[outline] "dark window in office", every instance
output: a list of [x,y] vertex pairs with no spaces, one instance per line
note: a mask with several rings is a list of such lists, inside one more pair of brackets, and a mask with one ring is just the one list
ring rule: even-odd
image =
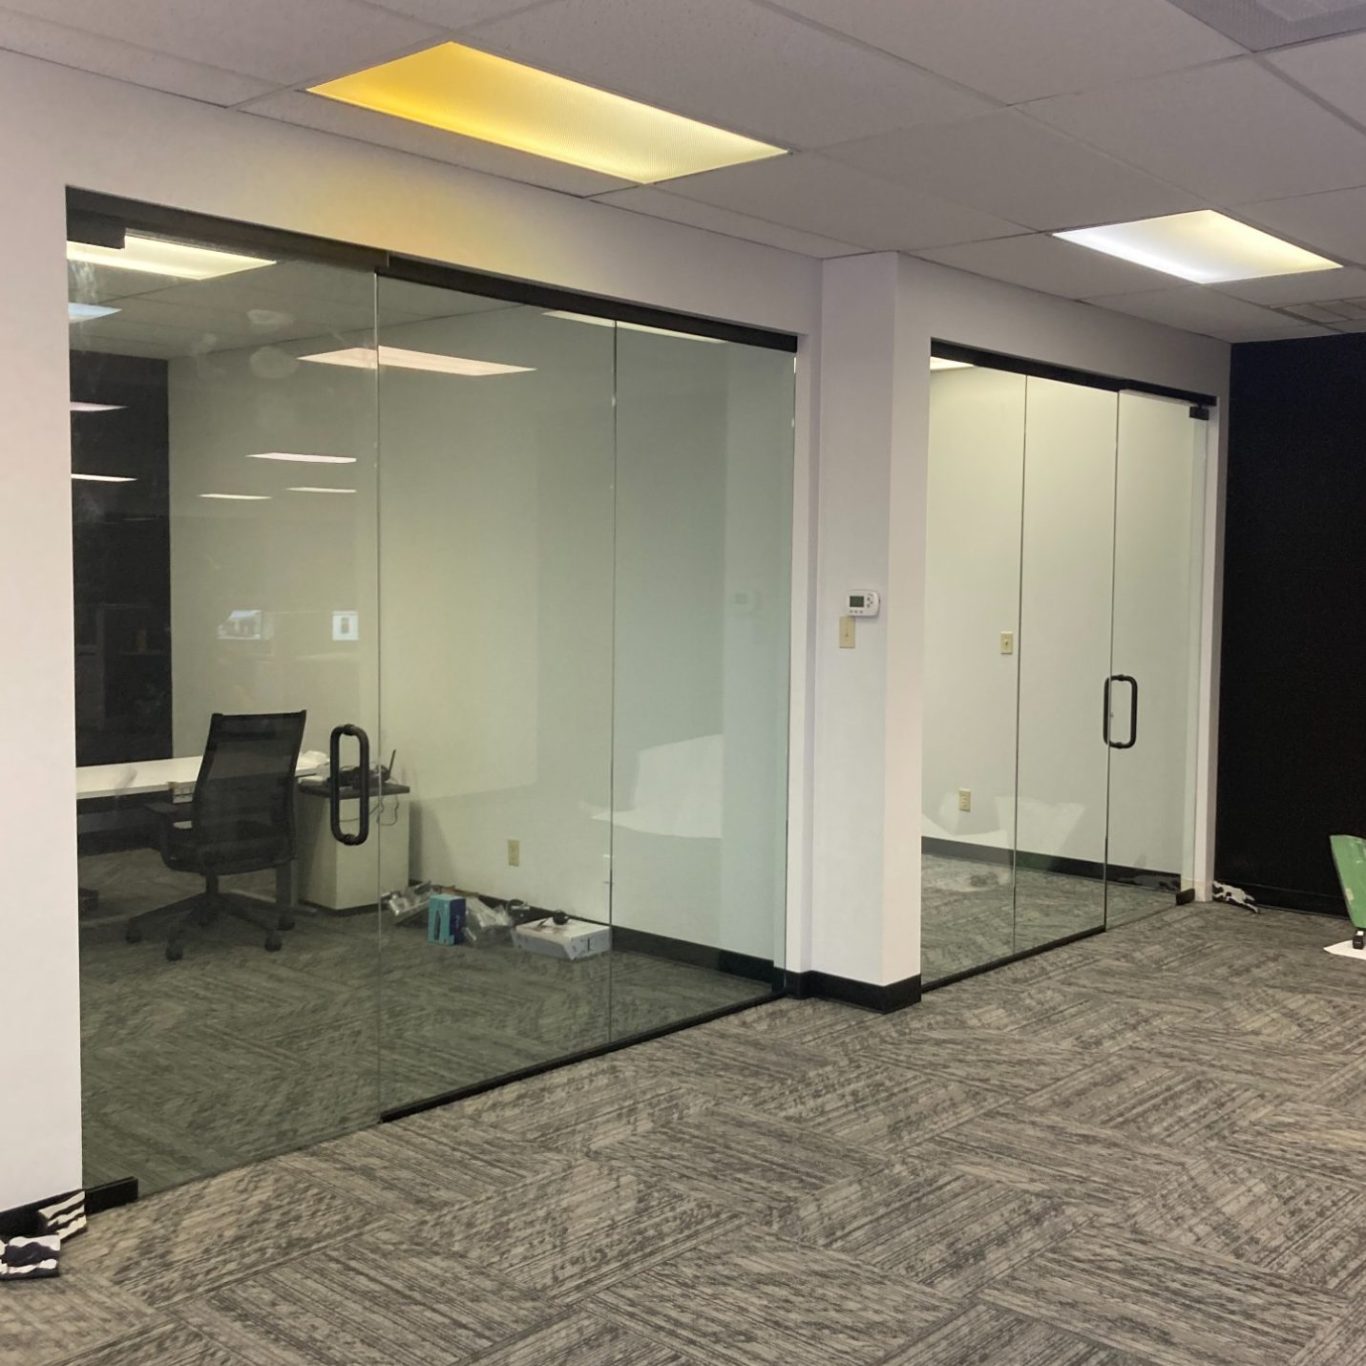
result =
[[71,356],[72,404],[101,405],[101,411],[72,411],[72,473],[116,477],[129,482],[72,478],[72,490],[77,764],[90,766],[171,756],[170,575],[167,362],[161,360],[76,350]]

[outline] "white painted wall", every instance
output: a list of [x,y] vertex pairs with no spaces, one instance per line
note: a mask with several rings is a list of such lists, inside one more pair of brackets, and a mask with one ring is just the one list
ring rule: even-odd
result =
[[[63,272],[64,190],[68,185],[344,240],[674,309],[811,334],[819,319],[819,264],[806,258],[322,134],[195,103],[0,52],[0,127],[24,131],[7,142],[7,210],[3,226],[0,406],[7,421],[5,582],[11,608],[0,712],[6,750],[26,781],[8,786],[4,827],[24,834],[2,845],[8,887],[43,886],[41,915],[26,898],[0,909],[0,931],[10,1002],[43,1020],[43,1028],[8,1033],[0,1044],[0,1091],[25,1120],[0,1145],[0,1209],[72,1187],[80,1181],[73,761],[69,450]],[[801,459],[810,460],[809,438],[801,433]]]

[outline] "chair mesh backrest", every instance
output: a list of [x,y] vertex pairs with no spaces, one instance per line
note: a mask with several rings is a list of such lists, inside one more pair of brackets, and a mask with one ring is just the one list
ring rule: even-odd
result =
[[283,862],[294,855],[294,798],[297,765],[306,719],[305,712],[267,714],[213,715],[193,798],[193,819],[199,858],[206,864],[231,864],[242,861]]

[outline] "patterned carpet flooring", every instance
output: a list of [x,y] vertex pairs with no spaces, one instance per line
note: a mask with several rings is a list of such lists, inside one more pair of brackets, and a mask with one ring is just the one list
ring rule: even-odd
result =
[[920,1006],[885,1018],[822,1002],[784,1000],[414,1117],[182,1187],[99,1217],[64,1253],[61,1280],[0,1289],[0,1364],[22,1366],[790,1366],[1364,1366],[1366,1358],[1366,1058],[1360,1047],[1366,968],[1320,951],[1344,935],[1345,921],[1194,905],[1174,909],[931,994]]

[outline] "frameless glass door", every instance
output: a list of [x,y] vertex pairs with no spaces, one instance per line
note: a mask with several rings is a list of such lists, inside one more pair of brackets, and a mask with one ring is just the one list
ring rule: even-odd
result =
[[1112,926],[1172,905],[1178,892],[1193,889],[1196,759],[1207,420],[1205,411],[1185,401],[1126,391],[1120,394],[1115,532],[1113,662],[1108,725],[1110,756],[1107,922]]
[[375,728],[378,706],[376,584],[376,387],[373,367],[315,364],[317,353],[373,354],[373,275],[367,270],[305,262],[204,237],[172,237],[130,229],[91,243],[77,229],[70,244],[72,477],[75,602],[83,1109],[86,1185],[134,1176],[145,1193],[368,1124],[377,1117],[375,884],[363,851],[339,850],[331,835],[322,773],[333,727]]

